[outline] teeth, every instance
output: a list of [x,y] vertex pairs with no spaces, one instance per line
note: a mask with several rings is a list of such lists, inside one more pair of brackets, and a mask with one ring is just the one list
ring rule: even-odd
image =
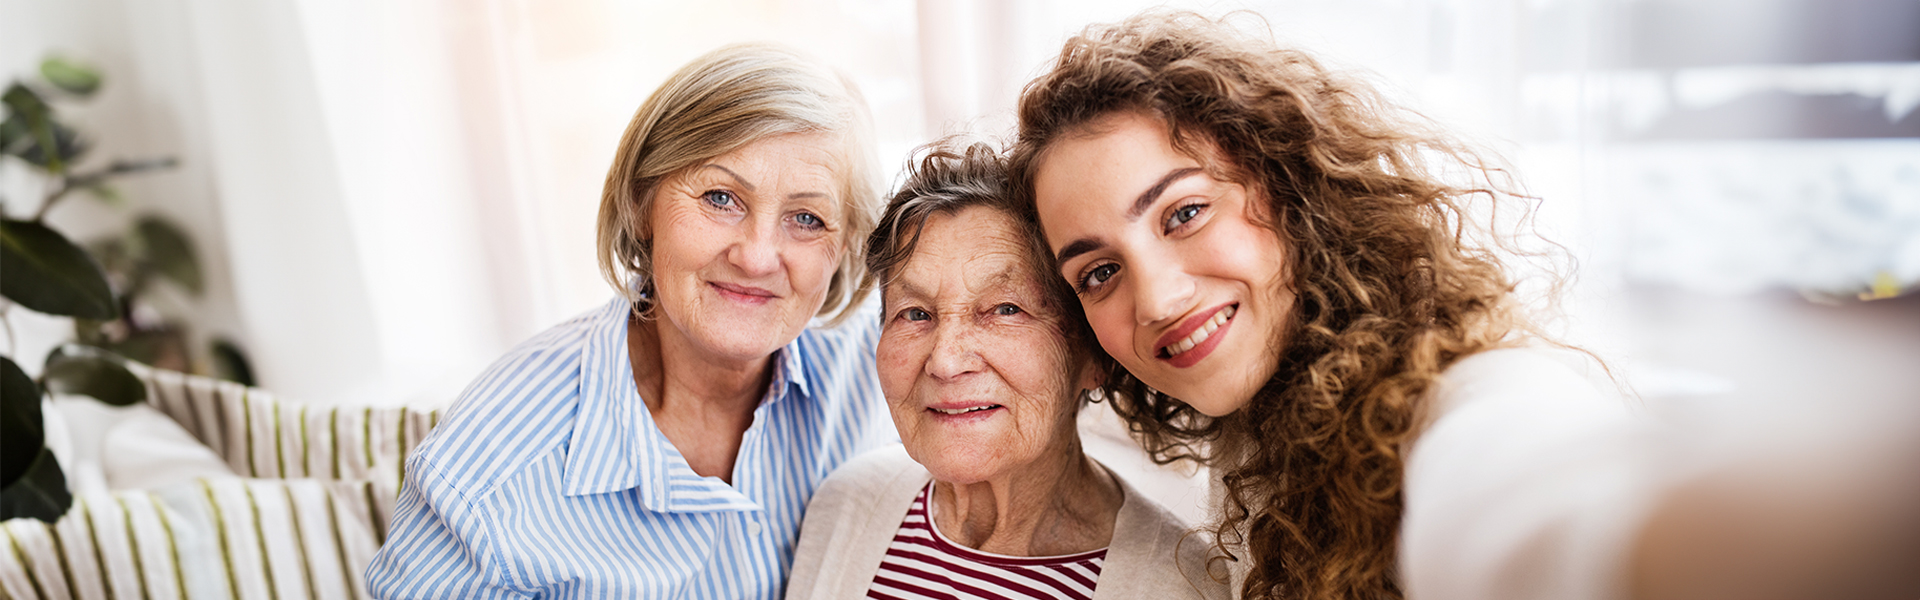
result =
[[1232,317],[1236,310],[1236,306],[1228,306],[1218,312],[1210,319],[1186,338],[1168,346],[1166,349],[1170,357],[1182,354],[1208,339],[1212,333]]
[[997,408],[999,405],[989,405],[960,409],[945,409],[933,408],[934,411],[949,415],[957,415],[972,412]]

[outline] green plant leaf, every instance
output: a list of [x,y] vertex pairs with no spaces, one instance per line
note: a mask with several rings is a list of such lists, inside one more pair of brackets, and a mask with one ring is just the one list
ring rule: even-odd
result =
[[34,120],[48,118],[51,114],[51,107],[36,92],[17,81],[9,86],[0,99],[10,109],[11,113],[25,119],[27,124],[31,125]]
[[228,339],[220,338],[214,340],[211,345],[215,375],[247,386],[255,386],[255,380],[250,363],[238,345]]
[[63,473],[52,452],[42,446],[35,453],[28,455],[30,466],[20,478],[0,487],[0,520],[16,518],[33,518],[49,523],[57,521],[71,506],[72,498]]
[[133,235],[136,246],[145,263],[160,275],[178,284],[197,297],[204,288],[201,273],[194,248],[188,236],[171,223],[157,216],[150,215],[140,219],[134,228]]
[[[48,121],[49,132],[45,138],[36,131],[34,135],[27,136],[26,141],[12,154],[30,163],[54,173],[64,173],[67,165],[75,161],[90,148],[90,144],[75,131],[58,122]],[[55,153],[50,157],[45,149],[45,139],[52,139]]]
[[39,386],[10,358],[0,356],[0,486],[8,485],[23,475],[31,465],[31,460],[44,444],[44,428],[41,415],[42,395]]
[[23,144],[29,139],[31,132],[25,118],[14,114],[10,111],[6,118],[0,121],[0,153],[9,154],[16,154],[15,147],[19,144]]
[[19,119],[19,129],[24,131],[23,139],[14,141],[6,147],[8,153],[55,174],[65,173],[67,164],[75,160],[88,149],[88,145],[76,131],[58,122],[54,117],[52,109],[39,95],[16,81],[0,98],[10,111],[9,120]]
[[89,346],[69,344],[58,348],[49,355],[42,377],[42,382],[48,390],[54,393],[88,395],[113,406],[128,406],[142,401],[147,397],[144,383],[125,367],[125,360],[107,351]]
[[35,222],[0,219],[0,274],[0,294],[27,308],[44,313],[109,321],[118,317],[118,309],[109,284],[100,266],[85,252],[54,230]]
[[40,64],[41,75],[50,83],[63,91],[82,97],[90,96],[98,90],[102,82],[102,76],[98,70],[87,65],[59,57],[49,57]]

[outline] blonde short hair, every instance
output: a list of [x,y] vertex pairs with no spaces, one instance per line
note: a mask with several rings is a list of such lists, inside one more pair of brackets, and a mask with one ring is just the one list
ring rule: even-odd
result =
[[621,139],[605,183],[598,219],[597,250],[601,274],[646,317],[651,312],[651,205],[654,188],[666,177],[764,138],[791,133],[828,132],[841,139],[838,195],[845,213],[841,234],[844,250],[818,315],[837,323],[872,289],[862,261],[864,243],[873,226],[877,194],[872,184],[872,153],[865,105],[851,81],[791,49],[765,44],[734,44],[709,52],[676,71],[638,108]]

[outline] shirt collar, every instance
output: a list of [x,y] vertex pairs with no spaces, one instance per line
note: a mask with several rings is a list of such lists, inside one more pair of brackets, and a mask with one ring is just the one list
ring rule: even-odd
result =
[[[579,401],[563,476],[563,491],[570,496],[638,489],[642,500],[650,509],[663,510],[670,505],[667,460],[675,453],[663,435],[658,432],[633,382],[626,340],[631,303],[618,296],[593,315],[580,357]],[[773,373],[763,406],[811,398],[813,390],[820,389],[813,378],[818,375],[803,367],[810,351],[809,336],[804,330],[799,338],[777,351],[772,360]]]
[[811,398],[814,387],[812,378],[815,374],[803,366],[806,360],[803,355],[810,352],[812,348],[804,348],[803,340],[808,340],[807,332],[803,331],[800,336],[776,352],[773,358],[773,375],[770,382],[768,398],[763,401],[763,405],[779,402],[793,392],[804,398]]

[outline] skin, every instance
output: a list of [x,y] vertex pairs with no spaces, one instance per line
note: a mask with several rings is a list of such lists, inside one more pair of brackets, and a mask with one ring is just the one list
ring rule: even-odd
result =
[[[1061,315],[1045,313],[1042,284],[1024,260],[1015,224],[1009,216],[989,208],[972,207],[927,218],[914,253],[883,290],[884,324],[877,351],[880,384],[909,455],[928,469],[934,479],[933,524],[952,541],[983,551],[1018,556],[1054,556],[1107,547],[1123,496],[1116,480],[1082,452],[1076,426],[1078,390],[1092,387],[1096,379],[1088,360],[1072,356],[1058,324]],[[984,408],[956,416],[940,412],[973,407]]]
[[655,422],[697,473],[729,481],[742,437],[770,382],[773,353],[795,339],[821,307],[843,250],[843,203],[838,197],[837,140],[829,134],[809,133],[767,137],[665,178],[652,192],[651,236],[656,309],[652,320],[631,319],[628,328],[628,348],[637,387]]
[[[1060,275],[1074,287],[1103,348],[1141,381],[1212,416],[1226,415],[1244,406],[1275,371],[1274,335],[1286,324],[1295,297],[1287,284],[1288,251],[1279,234],[1261,224],[1259,195],[1243,184],[1221,178],[1198,159],[1175,148],[1162,121],[1133,111],[1098,118],[1080,132],[1057,141],[1042,155],[1035,177],[1038,213],[1052,251],[1060,258]],[[1204,329],[1217,314],[1225,319],[1202,342],[1177,355],[1169,349]]]

